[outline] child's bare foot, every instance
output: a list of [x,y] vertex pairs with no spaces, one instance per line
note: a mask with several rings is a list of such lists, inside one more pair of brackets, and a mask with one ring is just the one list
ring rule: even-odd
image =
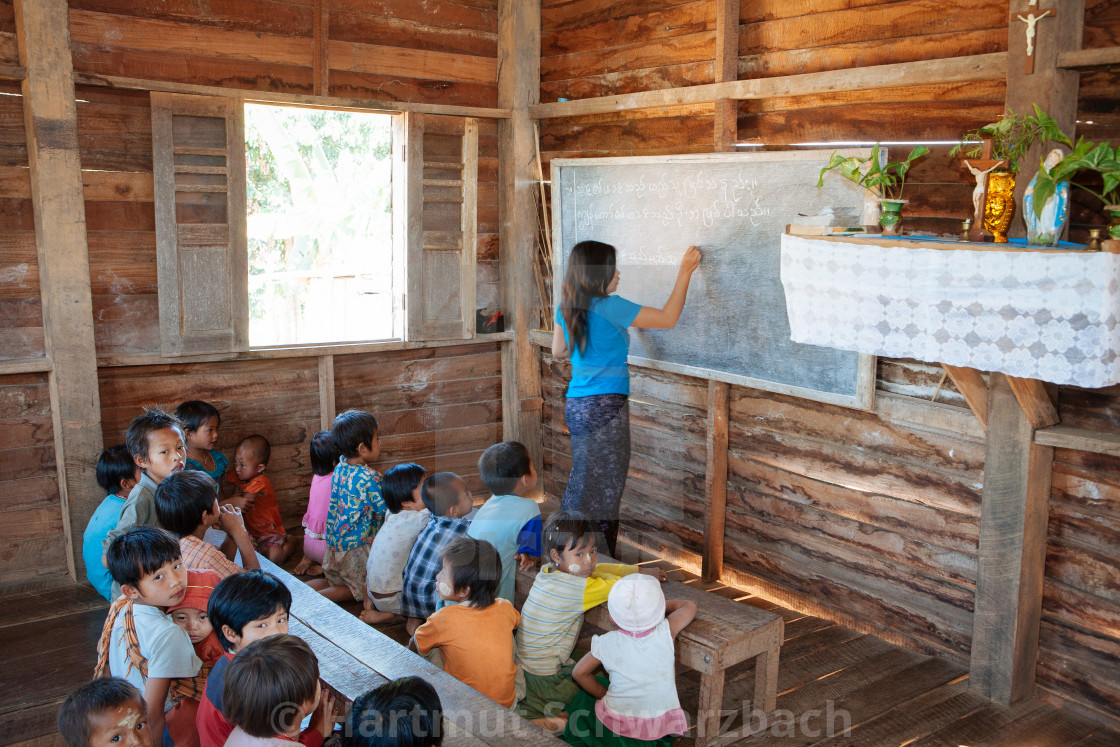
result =
[[300,561],[293,570],[293,575],[300,576],[315,576],[322,575],[322,566],[314,563],[311,559],[304,555]]
[[562,714],[556,716],[539,718],[531,720],[531,723],[539,727],[548,732],[555,734],[562,732],[565,728],[568,718],[568,714]]
[[364,609],[359,613],[359,618],[364,622],[371,625],[376,625],[402,622],[405,619],[395,613],[387,612],[383,612],[373,609]]

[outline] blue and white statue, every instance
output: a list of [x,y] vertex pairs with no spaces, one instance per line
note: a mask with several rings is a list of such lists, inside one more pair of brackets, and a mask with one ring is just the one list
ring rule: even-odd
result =
[[[1069,181],[1057,182],[1054,194],[1049,197],[1043,207],[1040,216],[1036,215],[1033,204],[1033,197],[1038,175],[1036,174],[1025,191],[1023,216],[1027,226],[1027,242],[1032,245],[1049,246],[1057,246],[1069,214]],[[1046,157],[1042,166],[1049,173],[1063,157],[1062,150],[1054,149]]]

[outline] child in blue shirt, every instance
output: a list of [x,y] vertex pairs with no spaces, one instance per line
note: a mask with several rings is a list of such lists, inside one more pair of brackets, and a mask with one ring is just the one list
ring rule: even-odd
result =
[[87,579],[98,593],[112,602],[111,588],[113,581],[109,571],[102,562],[103,543],[109,532],[116,527],[130,490],[140,481],[141,469],[136,465],[125,444],[120,444],[104,450],[99,456],[96,468],[96,477],[98,484],[109,493],[92,515],[83,535],[82,553]]
[[502,571],[497,593],[498,597],[514,602],[515,575],[518,569],[528,570],[541,555],[541,538],[542,522],[538,503],[524,496],[536,487],[537,477],[528,449],[519,442],[509,441],[493,445],[484,452],[478,463],[481,479],[493,496],[480,507],[472,520],[467,532],[470,537],[487,541],[496,548],[501,559]]
[[331,438],[341,455],[332,477],[330,502],[325,529],[327,546],[324,554],[322,579],[313,579],[307,584],[333,601],[340,602],[352,599],[364,603],[366,596],[366,567],[370,546],[384,519],[387,509],[381,494],[381,475],[373,467],[381,453],[377,419],[371,413],[351,409],[337,416],[331,428]]

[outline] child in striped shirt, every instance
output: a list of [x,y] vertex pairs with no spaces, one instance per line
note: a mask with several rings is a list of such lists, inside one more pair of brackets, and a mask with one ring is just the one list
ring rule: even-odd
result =
[[544,529],[543,549],[551,562],[545,564],[538,573],[521,611],[521,622],[516,634],[518,667],[525,679],[525,695],[517,705],[517,713],[551,731],[562,728],[567,718],[566,707],[581,690],[571,677],[575,664],[572,654],[586,611],[607,601],[610,588],[621,578],[638,571],[665,580],[663,571],[622,564],[597,564],[597,541],[592,524],[581,513],[561,510],[551,515]]

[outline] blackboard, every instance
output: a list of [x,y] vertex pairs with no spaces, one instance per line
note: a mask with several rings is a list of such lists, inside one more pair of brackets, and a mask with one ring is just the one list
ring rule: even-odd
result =
[[[699,246],[704,257],[692,281],[687,303],[675,330],[631,330],[630,363],[853,407],[871,408],[874,383],[874,356],[791,342],[780,273],[780,236],[798,212],[814,214],[827,205],[866,208],[866,191],[832,174],[818,190],[817,177],[832,151],[815,150],[591,159],[556,159],[551,162],[554,228],[554,298],[559,299],[564,266],[574,244],[591,238],[616,246],[621,277],[618,294],[643,305],[662,307],[670,294],[682,254],[690,244]],[[841,152],[866,157],[868,149]]]

